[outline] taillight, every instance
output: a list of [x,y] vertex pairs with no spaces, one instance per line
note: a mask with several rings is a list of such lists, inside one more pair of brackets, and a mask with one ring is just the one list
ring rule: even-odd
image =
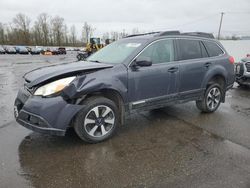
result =
[[250,57],[250,54],[245,55],[248,57]]
[[229,62],[232,64],[234,64],[235,60],[234,61],[234,57],[230,56],[229,58]]

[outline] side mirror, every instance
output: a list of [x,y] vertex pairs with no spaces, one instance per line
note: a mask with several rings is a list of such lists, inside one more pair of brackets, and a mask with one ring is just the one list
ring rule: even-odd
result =
[[152,63],[151,59],[147,57],[143,57],[143,58],[136,59],[135,61],[135,65],[142,67],[145,67],[153,65],[152,64]]

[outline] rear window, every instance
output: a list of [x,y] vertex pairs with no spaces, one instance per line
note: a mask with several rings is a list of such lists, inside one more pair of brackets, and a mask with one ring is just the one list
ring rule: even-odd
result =
[[179,39],[179,45],[180,55],[179,59],[181,60],[185,60],[192,59],[201,58],[203,57],[201,48],[200,41],[196,40],[183,39]]
[[213,42],[205,41],[204,43],[210,57],[218,56],[223,54],[224,53],[220,47],[215,43]]

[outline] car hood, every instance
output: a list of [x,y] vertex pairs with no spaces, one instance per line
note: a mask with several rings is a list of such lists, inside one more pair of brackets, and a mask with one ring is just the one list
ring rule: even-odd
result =
[[57,79],[74,75],[88,71],[101,70],[99,69],[109,68],[113,67],[113,65],[101,63],[98,63],[81,61],[80,62],[66,63],[58,64],[39,68],[31,71],[25,74],[24,77],[27,87],[31,88],[31,87],[47,82]]

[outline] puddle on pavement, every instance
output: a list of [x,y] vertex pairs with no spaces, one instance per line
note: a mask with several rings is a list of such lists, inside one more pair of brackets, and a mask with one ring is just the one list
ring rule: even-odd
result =
[[194,161],[201,161],[213,154],[212,150],[207,146],[222,142],[222,140],[201,130],[201,129],[189,126],[181,121],[167,115],[163,112],[157,111],[132,116],[128,121],[125,126],[120,127],[116,135],[108,141],[97,144],[85,144],[70,130],[66,137],[56,137],[37,134],[33,133],[26,137],[20,144],[19,149],[20,164],[25,174],[24,177],[30,181],[34,187],[41,185],[45,187],[61,186],[62,187],[71,187],[83,185],[87,187],[111,187],[140,185],[142,181],[148,185],[156,183],[155,181],[164,177],[172,177],[188,173],[195,165]]

